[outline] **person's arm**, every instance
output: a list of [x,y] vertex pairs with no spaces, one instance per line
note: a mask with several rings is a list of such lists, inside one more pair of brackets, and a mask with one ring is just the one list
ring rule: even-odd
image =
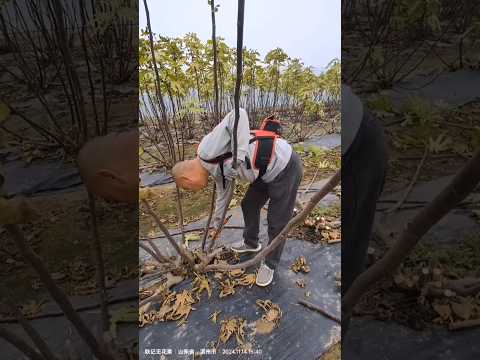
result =
[[223,183],[221,178],[215,178],[216,186],[216,195],[215,210],[213,216],[213,220],[212,225],[214,229],[219,229],[221,222],[223,213],[228,205],[227,200],[228,202],[229,195],[232,189],[232,181],[225,181],[225,190],[223,187]]

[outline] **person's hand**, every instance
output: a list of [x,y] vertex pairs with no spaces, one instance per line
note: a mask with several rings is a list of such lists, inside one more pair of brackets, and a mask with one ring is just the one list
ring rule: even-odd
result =
[[226,180],[231,181],[235,179],[238,175],[238,170],[237,170],[241,164],[241,162],[239,161],[237,161],[237,169],[235,169],[233,168],[233,164],[232,162],[226,163],[224,165],[224,176]]

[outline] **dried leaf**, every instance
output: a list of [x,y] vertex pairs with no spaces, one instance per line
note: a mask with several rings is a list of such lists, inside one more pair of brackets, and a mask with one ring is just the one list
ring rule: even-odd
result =
[[457,303],[453,302],[452,301],[451,306],[453,313],[459,317],[464,320],[466,320],[470,319],[472,315],[474,310],[474,306],[470,301],[466,300],[465,300],[461,303]]
[[256,304],[266,312],[261,319],[257,320],[255,324],[256,328],[256,332],[260,334],[270,334],[276,326],[278,327],[280,320],[282,316],[282,312],[278,304],[272,303],[271,300],[257,300]]
[[28,302],[22,305],[21,305],[20,309],[23,314],[25,317],[29,317],[37,315],[41,310],[44,302],[38,302],[35,300],[29,300]]
[[218,338],[225,344],[236,331],[237,329],[237,320],[236,318],[232,318],[228,320],[223,320],[221,323],[220,337]]
[[250,274],[246,274],[241,277],[241,278],[236,280],[236,284],[238,285],[251,287],[255,284],[256,280],[256,273],[252,273]]
[[185,290],[181,293],[176,295],[175,302],[173,306],[173,311],[167,316],[167,320],[180,320],[179,325],[185,322],[188,316],[193,309],[191,305],[195,304],[195,301],[191,294],[188,290]]
[[218,317],[221,312],[222,311],[217,310],[215,312],[210,315],[209,319],[215,324],[217,323]]
[[0,225],[18,224],[27,222],[37,217],[37,213],[31,208],[23,198],[18,198],[10,199],[0,198]]
[[300,279],[296,280],[296,283],[298,287],[303,288],[305,287],[305,281],[303,279]]
[[239,318],[237,321],[237,326],[236,337],[237,343],[239,346],[244,345],[245,341],[245,332],[246,320]]
[[433,304],[433,308],[440,316],[443,320],[447,320],[451,318],[451,313],[452,315],[451,309],[449,304]]
[[223,281],[225,282],[220,282],[221,288],[220,296],[218,297],[222,298],[231,295],[233,295],[235,292],[234,288],[236,284],[235,281],[232,281],[228,279],[229,280]]
[[273,330],[275,328],[275,324],[274,323],[265,321],[261,319],[260,319],[256,321],[255,325],[256,329],[256,333],[264,335],[270,334]]
[[306,261],[305,257],[303,256],[299,256],[301,257],[296,258],[294,262],[291,266],[292,271],[293,271],[296,273],[301,272],[306,273],[310,272],[310,268]]
[[202,275],[197,275],[196,273],[196,277],[193,282],[194,288],[195,289],[191,290],[196,292],[198,298],[200,298],[203,292],[206,291],[208,295],[209,299],[210,298],[212,294],[212,290],[211,285],[209,280],[206,276]]
[[236,269],[229,271],[229,276],[232,277],[238,277],[244,274],[245,270],[241,269]]

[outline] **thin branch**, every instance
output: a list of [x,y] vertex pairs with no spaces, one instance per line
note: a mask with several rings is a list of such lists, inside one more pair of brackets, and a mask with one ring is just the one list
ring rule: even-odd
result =
[[215,207],[216,189],[216,183],[214,182],[213,186],[212,195],[210,203],[210,207],[209,214],[207,221],[205,225],[202,241],[202,243],[201,247],[202,251],[205,251],[205,246],[209,231],[211,222],[213,215]]
[[15,303],[10,293],[5,297],[8,305],[14,313],[17,320],[31,339],[45,359],[52,360],[56,360],[59,358],[55,356],[46,343],[39,334],[33,327],[20,310]]
[[67,296],[63,292],[55,283],[43,262],[40,258],[28,245],[22,233],[17,225],[5,225],[6,229],[12,237],[22,255],[26,260],[36,271],[42,282],[52,297],[54,299],[78,332],[80,336],[86,343],[96,357],[102,360],[113,360],[112,356],[105,351],[90,331],[90,330],[79,315],[75,311]]
[[96,267],[96,278],[101,308],[102,327],[103,331],[107,331],[110,325],[105,281],[105,269],[102,245],[99,236],[95,205],[95,198],[92,193],[88,192],[88,196],[93,238],[92,241],[94,256],[94,260]]
[[193,268],[195,265],[193,255],[186,249],[181,246],[179,246],[170,234],[168,230],[153,211],[148,203],[145,199],[141,199],[146,209],[146,211],[154,220],[157,225],[165,235],[168,240],[180,256],[181,255]]
[[429,153],[427,144],[425,146],[424,153],[418,165],[414,175],[409,185],[403,194],[402,198],[391,208],[386,212],[388,213],[393,213],[400,209],[403,205],[405,201],[406,201],[418,179],[420,172]]
[[4,339],[26,355],[27,355],[29,359],[34,360],[45,360],[43,356],[31,347],[22,339],[15,334],[9,331],[3,327],[0,327],[0,337]]
[[338,323],[339,324],[341,324],[341,320],[337,317],[316,305],[302,299],[300,299],[299,301],[298,299],[298,304],[302,305],[311,310],[318,312],[328,318]]
[[169,263],[175,265],[175,263],[170,259],[164,256],[159,252],[158,248],[154,245],[152,241],[147,242],[155,249],[153,251],[147,246],[139,242],[139,246],[148,253],[156,260],[161,264],[165,263]]

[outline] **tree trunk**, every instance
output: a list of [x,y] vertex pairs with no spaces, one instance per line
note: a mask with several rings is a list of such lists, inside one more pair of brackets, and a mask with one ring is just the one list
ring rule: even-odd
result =
[[217,124],[219,120],[219,96],[218,89],[217,68],[218,70],[217,61],[217,55],[216,36],[215,13],[215,4],[214,0],[210,1],[211,8],[212,30],[212,34],[213,56],[213,69],[214,83],[215,101],[214,105],[215,117],[215,124]]
[[[348,320],[352,313],[354,307],[363,294],[381,279],[394,273],[397,268],[410,253],[422,237],[439,221],[473,191],[480,181],[480,150],[474,156],[456,176],[448,186],[439,194],[407,224],[405,229],[397,241],[392,248],[388,250],[384,257],[363,273],[357,277],[342,299],[342,311],[345,315],[348,324]],[[345,332],[348,326],[342,326],[342,333]]]

